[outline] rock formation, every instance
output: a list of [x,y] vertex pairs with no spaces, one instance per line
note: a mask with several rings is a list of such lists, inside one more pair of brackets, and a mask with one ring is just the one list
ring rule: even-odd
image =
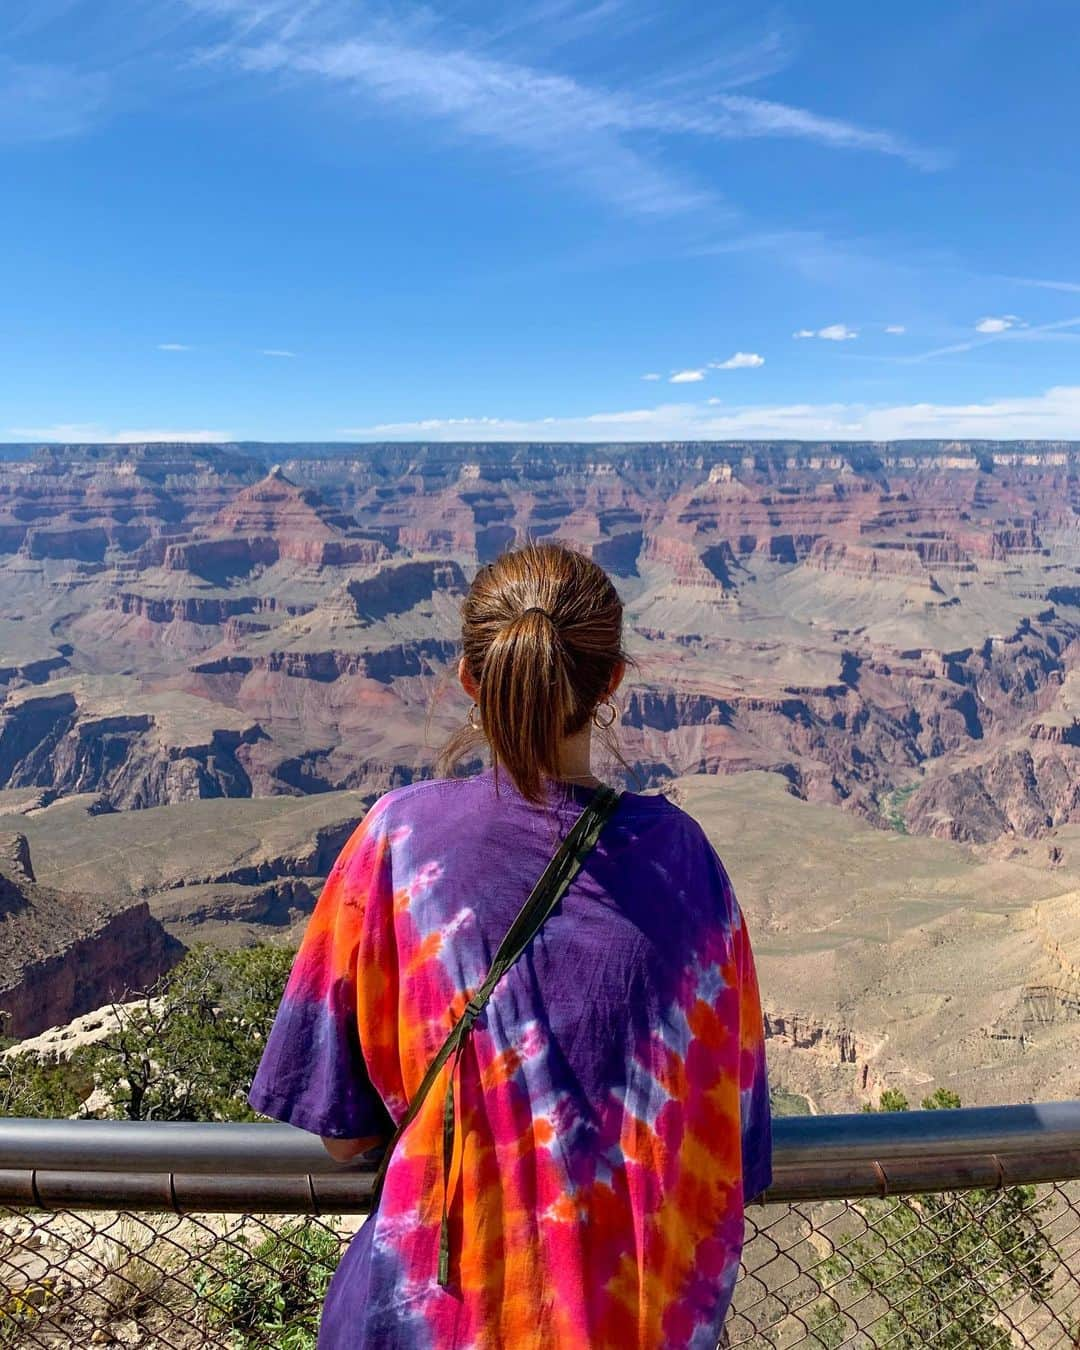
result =
[[1080,721],[1057,705],[1080,651],[1080,452],[1066,444],[929,443],[909,445],[744,443],[613,446],[476,445],[55,447],[0,464],[0,699],[0,786],[95,794],[119,811],[197,798],[379,788],[428,772],[434,747],[465,713],[452,680],[459,603],[471,571],[517,538],[560,537],[577,544],[614,572],[627,598],[628,639],[641,673],[627,685],[623,748],[645,785],[685,772],[777,771],[802,795],[917,831],[974,841],[1039,834],[1080,817],[1074,786]]
[[36,880],[25,835],[0,836],[0,1010],[3,1014],[3,1035],[19,1038],[31,1036],[152,983],[177,960],[183,949],[151,915],[146,902],[106,900],[41,886]]

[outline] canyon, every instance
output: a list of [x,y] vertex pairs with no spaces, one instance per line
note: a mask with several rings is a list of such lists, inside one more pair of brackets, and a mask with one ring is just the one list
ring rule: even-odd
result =
[[42,885],[37,878],[26,836],[18,832],[0,833],[0,1009],[4,1010],[0,1035],[20,1039],[98,1007],[107,1000],[121,997],[131,988],[149,984],[178,960],[184,949],[151,914],[147,902],[134,898],[108,899]]
[[[158,928],[148,966],[166,967],[174,943],[294,941],[340,840],[379,791],[430,774],[435,753],[468,709],[453,679],[460,604],[474,570],[520,539],[560,538],[609,569],[624,600],[632,670],[620,699],[619,750],[639,791],[714,784],[758,794],[761,830],[799,810],[818,812],[826,840],[855,828],[896,845],[895,867],[928,846],[977,868],[1011,868],[1063,934],[1074,932],[1071,870],[1080,804],[1080,444],[981,442],[872,443],[484,444],[7,446],[0,472],[0,817],[26,840],[36,873],[53,895],[100,896]],[[804,952],[761,960],[786,997],[769,1002],[770,1055],[815,1068],[806,1082],[791,1068],[791,1089],[825,1101],[860,1100],[893,1077],[924,1072],[914,1047],[900,1053],[888,1013],[854,992],[843,1007],[834,978]],[[1074,980],[1044,939],[1037,980],[1017,980],[1007,1029],[991,1008],[974,1018],[994,1046],[1012,1044],[1034,1078],[1032,1009],[1053,1009],[1052,1027],[1075,1018]],[[755,935],[778,937],[780,920],[751,883],[746,903]],[[705,822],[735,861],[711,796],[695,786]],[[33,1032],[62,1017],[62,1000],[19,1014]],[[805,898],[789,870],[783,920],[794,931]],[[1008,921],[1036,934],[1034,898]],[[100,990],[114,998],[104,926]],[[819,998],[801,973],[811,967],[834,996]],[[231,853],[230,832],[246,841],[244,855]],[[69,1017],[93,1006],[71,995]]]
[[949,445],[361,446],[46,447],[0,464],[0,786],[98,795],[118,811],[202,798],[386,787],[429,772],[434,748],[465,711],[450,684],[459,604],[472,571],[517,539],[561,537],[590,553],[613,573],[626,602],[629,646],[638,666],[623,707],[623,752],[641,784],[652,787],[686,772],[777,771],[807,800],[833,803],[870,820],[892,819],[902,802],[905,829],[973,842],[1041,835],[1080,816],[1075,760],[1080,734],[1071,682],[1080,631],[1080,488],[1072,446]]

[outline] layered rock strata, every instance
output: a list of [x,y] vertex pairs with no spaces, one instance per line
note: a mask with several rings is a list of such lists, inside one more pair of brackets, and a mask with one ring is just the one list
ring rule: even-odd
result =
[[56,890],[36,882],[25,837],[17,834],[0,841],[0,1011],[4,1016],[4,1035],[19,1038],[28,1037],[151,984],[177,960],[183,949],[151,915],[146,901],[119,901]]

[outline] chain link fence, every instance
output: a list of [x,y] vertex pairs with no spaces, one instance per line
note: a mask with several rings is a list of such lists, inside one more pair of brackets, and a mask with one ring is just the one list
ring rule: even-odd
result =
[[[731,1347],[900,1347],[960,1350],[1080,1346],[1080,1181],[998,1189],[926,1193],[876,1199],[813,1200],[750,1207],[742,1271],[726,1333]],[[314,1346],[322,1297],[345,1244],[363,1216],[228,1215],[0,1208],[0,1346],[211,1347],[305,1350]]]
[[731,1347],[812,1347],[823,1350],[839,1347],[934,1347],[939,1350],[1003,1350],[1012,1346],[1080,1347],[1080,1181],[989,1191],[937,1192],[864,1200],[834,1200],[765,1207],[750,1214],[742,1271],[727,1329]]

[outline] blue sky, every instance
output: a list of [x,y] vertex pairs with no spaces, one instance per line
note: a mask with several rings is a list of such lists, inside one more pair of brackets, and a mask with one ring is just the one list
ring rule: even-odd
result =
[[361,0],[3,0],[0,20],[0,439],[224,438],[261,439],[633,439],[764,436],[879,438],[898,436],[1080,437],[1080,175],[1078,169],[1080,9],[1072,0],[751,4],[693,0],[536,0],[371,4]]

